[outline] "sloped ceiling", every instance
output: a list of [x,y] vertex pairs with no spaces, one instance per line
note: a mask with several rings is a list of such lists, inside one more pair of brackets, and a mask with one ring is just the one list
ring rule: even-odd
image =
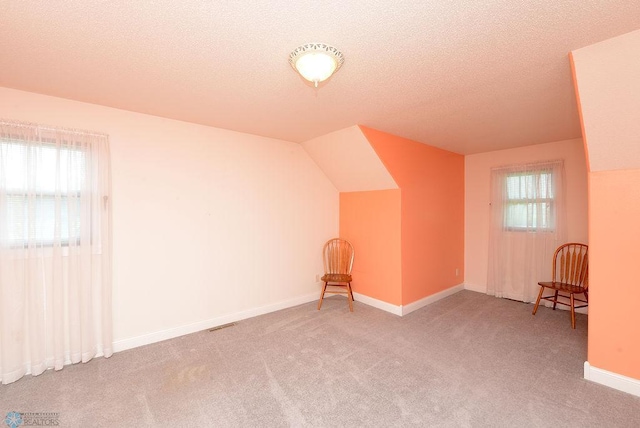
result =
[[365,191],[395,189],[399,188],[367,139],[358,126],[353,126],[348,128],[330,133],[302,143],[303,147],[316,163],[330,179],[338,191],[343,192]]
[[581,102],[585,136],[588,146],[590,171],[633,169],[640,169],[640,100],[638,96],[640,92],[640,30],[639,30],[573,52],[577,84]]
[[[464,154],[580,137],[580,129],[567,52],[640,28],[640,2],[636,0],[547,0],[313,1],[160,0],[154,1],[55,0],[0,1],[0,86],[29,91],[298,142],[359,124]],[[347,57],[343,68],[318,91],[305,84],[291,69],[286,59],[293,49],[306,42],[324,42],[338,47]]]

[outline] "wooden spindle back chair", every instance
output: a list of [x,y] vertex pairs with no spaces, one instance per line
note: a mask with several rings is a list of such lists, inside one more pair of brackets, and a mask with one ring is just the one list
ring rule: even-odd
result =
[[[575,330],[575,309],[588,306],[588,245],[579,243],[568,243],[558,247],[554,254],[552,268],[552,282],[539,282],[540,289],[533,313],[535,315],[541,300],[553,301],[553,308],[555,311],[557,303],[571,307],[571,325]],[[543,297],[545,288],[553,290],[554,294],[549,296]],[[563,297],[569,299],[569,303],[558,300],[558,297]],[[583,294],[584,299],[580,299],[574,296]],[[585,304],[579,306],[575,306],[576,301],[580,302]]]
[[[351,287],[352,276],[351,275],[354,257],[354,251],[352,245],[344,239],[335,238],[326,242],[323,248],[324,276],[320,279],[324,282],[318,306],[319,311],[321,307],[325,293],[334,294],[345,294],[348,300],[350,311],[353,311],[353,295]],[[340,288],[344,290],[331,291],[335,288]],[[327,287],[332,287],[328,290],[327,291]]]

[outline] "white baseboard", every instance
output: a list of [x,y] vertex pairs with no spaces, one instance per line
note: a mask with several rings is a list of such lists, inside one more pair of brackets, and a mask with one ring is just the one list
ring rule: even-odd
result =
[[407,305],[401,306],[402,312],[402,316],[406,315],[412,312],[437,301],[454,294],[464,289],[464,284],[460,284],[449,288],[411,303]]
[[394,305],[359,293],[353,292],[355,300],[368,305],[385,311],[399,316],[403,316],[430,304],[456,293],[463,290],[465,285],[460,284],[447,289],[421,299],[404,306],[400,305]]
[[[189,324],[125,339],[114,341],[113,346],[114,353],[170,339],[246,319],[317,300],[319,294],[313,293],[296,298],[268,305]],[[359,293],[354,292],[354,296],[357,301],[399,316],[405,315],[464,289],[464,285],[460,284],[407,305],[403,306],[394,305]]]
[[362,294],[354,292],[354,299],[357,301],[387,312],[400,316],[402,316],[402,306],[394,305],[390,303],[379,300]]
[[119,340],[113,343],[114,352],[117,352],[138,347],[189,334],[234,322],[273,312],[313,301],[318,299],[318,293],[314,293],[260,307],[247,310],[177,327],[142,335],[136,337]]
[[590,365],[588,361],[585,361],[584,366],[584,379],[607,386],[633,395],[640,397],[640,380],[632,378],[595,367]]
[[465,283],[464,285],[464,289],[467,290],[485,294],[487,293],[487,289],[486,285],[469,284]]
[[[486,285],[468,284],[464,283],[464,289],[467,290],[477,292],[484,294],[487,294],[487,289]],[[583,308],[579,308],[575,309],[576,313],[584,314],[588,314],[588,306]],[[565,310],[569,311],[571,307],[564,305],[558,304],[555,309],[561,310]],[[541,300],[540,304],[545,307],[552,307],[553,303],[545,300]],[[576,304],[581,304],[581,302],[576,302]],[[526,303],[535,303],[535,301],[531,302]],[[519,300],[518,298],[514,300]]]

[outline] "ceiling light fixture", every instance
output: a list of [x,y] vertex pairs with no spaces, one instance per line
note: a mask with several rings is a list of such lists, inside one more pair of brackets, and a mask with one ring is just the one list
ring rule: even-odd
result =
[[342,66],[344,59],[343,54],[335,48],[326,44],[320,43],[310,43],[297,47],[289,56],[289,63],[303,78],[313,83],[317,89],[319,83],[327,79]]

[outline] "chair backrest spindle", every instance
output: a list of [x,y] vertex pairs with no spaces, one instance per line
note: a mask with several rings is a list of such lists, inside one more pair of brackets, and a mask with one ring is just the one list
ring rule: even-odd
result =
[[325,273],[338,274],[351,274],[352,267],[353,265],[354,253],[352,245],[347,241],[339,238],[335,238],[328,241],[325,245],[323,251],[323,257]]
[[560,282],[579,286],[588,287],[588,245],[577,243],[569,243],[558,247],[554,255],[553,264],[553,272],[552,274],[553,282]]

